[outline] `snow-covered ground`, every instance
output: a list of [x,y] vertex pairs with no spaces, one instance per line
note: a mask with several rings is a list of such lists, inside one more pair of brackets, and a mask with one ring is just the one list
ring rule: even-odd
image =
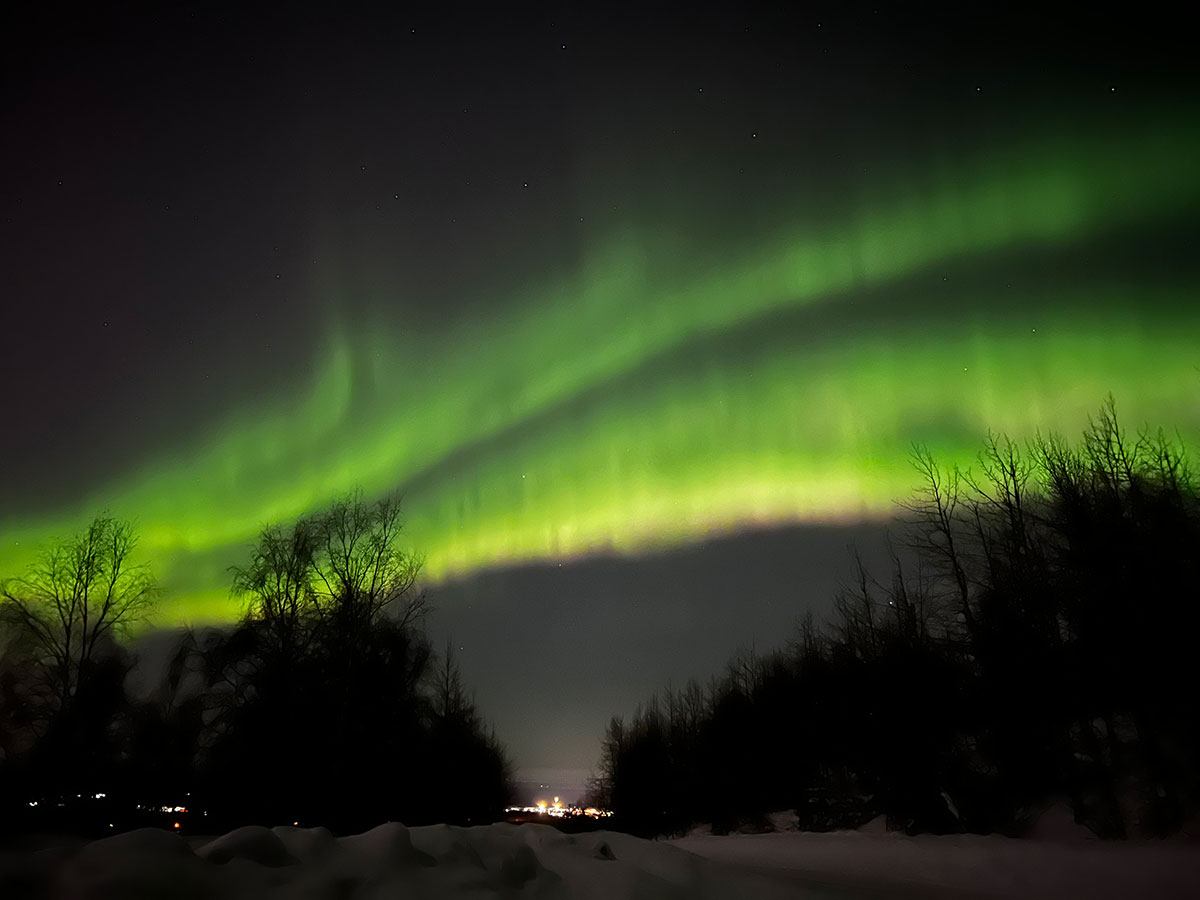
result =
[[156,897],[201,900],[232,898],[446,898],[538,898],[542,900],[598,900],[834,898],[984,897],[1055,898],[1200,896],[1200,850],[1191,842],[1111,845],[1092,842],[1019,841],[987,837],[912,838],[878,833],[805,834],[796,832],[720,837],[697,835],[671,841],[647,841],[611,832],[567,836],[548,826],[499,824],[465,829],[443,825],[408,829],[392,822],[359,835],[337,839],[324,829],[244,827],[212,840],[189,840],[160,830],[143,829],[72,848],[0,856],[0,898],[45,897],[79,900]]
[[769,874],[779,880],[790,879],[794,888],[810,888],[814,897],[945,898],[1019,898],[1023,900],[1067,900],[1071,898],[1200,898],[1200,844],[1186,841],[1117,843],[1092,840],[1018,840],[993,836],[966,835],[909,837],[898,833],[837,832],[826,834],[784,832],[768,834],[688,837],[670,842],[675,846],[743,870]]

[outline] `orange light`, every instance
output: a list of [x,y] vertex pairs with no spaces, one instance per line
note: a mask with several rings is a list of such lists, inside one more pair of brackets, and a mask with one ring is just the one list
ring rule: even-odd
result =
[[173,826],[176,830],[177,829],[181,828],[181,824],[179,822],[175,822]]

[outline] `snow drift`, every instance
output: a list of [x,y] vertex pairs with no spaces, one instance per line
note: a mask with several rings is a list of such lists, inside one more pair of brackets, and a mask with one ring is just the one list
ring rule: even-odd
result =
[[1091,841],[1032,841],[980,836],[916,837],[884,833],[779,833],[720,837],[694,835],[675,841],[648,841],[613,832],[566,835],[549,826],[498,824],[469,828],[441,825],[411,828],[388,822],[360,835],[336,838],[324,828],[246,826],[214,839],[190,839],[156,829],[141,829],[75,847],[54,847],[30,853],[0,855],[0,897],[75,900],[175,898],[179,900],[385,898],[592,900],[664,900],[901,897],[949,898],[1192,897],[1200,881],[1200,845],[1186,841],[1113,844]]
[[63,900],[114,900],[118,898],[178,898],[182,900],[224,900],[230,898],[303,898],[310,900],[341,898],[519,898],[620,900],[624,898],[664,898],[793,897],[795,893],[759,874],[743,872],[672,846],[607,832],[570,836],[549,826],[498,824],[469,828],[441,825],[412,828],[391,822],[359,835],[336,838],[323,828],[246,826],[211,840],[189,842],[179,835],[147,828],[92,842],[74,850],[54,849],[7,859],[0,863],[0,897],[47,896]]

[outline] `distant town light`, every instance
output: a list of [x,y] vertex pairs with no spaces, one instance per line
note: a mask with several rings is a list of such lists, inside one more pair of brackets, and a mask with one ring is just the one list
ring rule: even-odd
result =
[[537,800],[535,806],[510,806],[505,808],[505,813],[521,813],[547,815],[555,817],[563,817],[579,815],[583,815],[593,818],[601,818],[611,816],[612,811],[594,807],[563,806],[558,798],[554,798],[553,807],[545,800]]

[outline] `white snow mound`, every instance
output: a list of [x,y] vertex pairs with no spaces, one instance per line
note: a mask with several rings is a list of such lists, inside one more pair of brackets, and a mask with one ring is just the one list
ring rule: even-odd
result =
[[817,834],[793,831],[720,837],[699,834],[672,841],[648,841],[609,831],[568,836],[549,826],[500,824],[470,828],[441,825],[412,828],[390,822],[358,835],[336,838],[323,828],[244,826],[212,840],[193,840],[194,848],[176,834],[146,828],[82,845],[17,856],[0,852],[0,897],[48,897],[57,900],[105,900],[121,898],[191,900],[382,898],[601,900],[778,900],[785,898],[1042,898],[1195,897],[1200,878],[1200,844],[1186,840],[1128,842],[1021,840],[973,835],[909,837],[899,833],[842,832]]
[[244,826],[191,849],[183,838],[163,831],[144,829],[93,842],[67,858],[55,871],[50,896],[78,900],[109,898],[180,898],[184,900],[225,900],[231,898],[330,900],[334,898],[535,898],[542,900],[622,900],[626,898],[680,900],[740,897],[773,900],[798,896],[795,890],[764,875],[713,862],[672,846],[607,831],[569,836],[549,826],[500,824],[467,828],[444,825],[411,828],[388,822],[362,834],[336,839],[324,828]]

